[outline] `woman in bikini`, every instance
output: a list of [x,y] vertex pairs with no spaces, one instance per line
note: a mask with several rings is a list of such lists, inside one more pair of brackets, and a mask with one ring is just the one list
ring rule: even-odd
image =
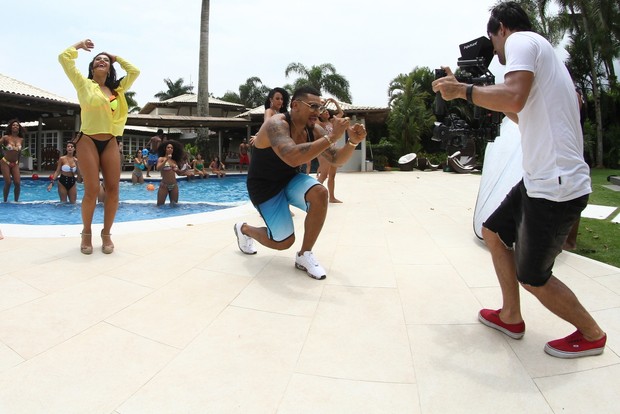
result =
[[4,189],[3,194],[4,198],[4,202],[7,202],[12,180],[14,185],[14,201],[18,203],[21,189],[20,182],[19,158],[21,153],[26,130],[20,124],[18,120],[14,119],[9,121],[4,135],[0,139],[0,145],[2,146],[3,156],[0,160],[0,167],[4,180]]
[[[269,91],[264,103],[264,118],[263,122],[265,122],[271,117],[277,114],[282,113],[288,112],[288,107],[290,98],[288,92],[284,88],[276,87]],[[252,135],[247,143],[253,147],[256,136]]]
[[223,171],[225,168],[225,166],[219,159],[216,155],[210,164],[209,168],[211,169],[212,173],[216,175],[218,178],[222,178],[227,174]]
[[[327,186],[329,193],[329,203],[341,203],[343,202],[336,198],[334,193],[335,187],[335,179],[338,167],[329,163],[322,157],[318,157],[319,165],[317,172],[317,180],[322,184],[328,179]],[[325,106],[330,102],[334,104],[336,108],[336,111],[334,111],[327,109],[319,115],[319,119],[318,124],[329,134],[333,130],[332,121],[333,118],[342,118],[344,113],[337,101],[333,98],[329,98],[323,102]]]
[[208,178],[209,174],[204,164],[204,159],[203,159],[201,154],[197,154],[195,159],[192,161],[192,165],[194,170],[195,175],[199,176],[203,178]]
[[78,170],[77,158],[75,156],[75,145],[70,141],[66,146],[66,155],[59,157],[56,170],[50,178],[51,180],[46,190],[50,191],[53,186],[56,179],[58,180],[58,193],[61,202],[66,203],[67,201],[72,204],[76,204],[77,194],[77,189],[76,182],[81,181]]
[[157,207],[165,204],[166,197],[169,197],[171,205],[177,204],[179,196],[178,187],[176,177],[177,172],[179,172],[179,166],[183,159],[183,146],[177,141],[170,140],[160,144],[158,151],[159,157],[155,168],[161,173],[161,179],[157,197]]
[[[93,253],[91,226],[99,189],[99,171],[101,171],[105,184],[104,221],[101,233],[103,253],[110,254],[115,250],[110,233],[118,207],[120,172],[120,155],[116,138],[123,135],[124,127],[127,119],[128,107],[125,94],[139,75],[139,70],[121,57],[105,53],[97,54],[89,65],[88,77],[83,76],[76,67],[75,63],[79,48],[90,52],[94,47],[94,43],[88,38],[68,48],[59,55],[59,61],[69,79],[76,89],[81,109],[81,131],[75,141],[77,151],[80,153],[80,169],[84,182],[84,194],[81,207],[83,226],[80,250],[84,255]],[[114,62],[118,62],[127,75],[117,81]]]
[[134,161],[134,168],[132,174],[132,184],[140,183],[140,184],[144,183],[144,177],[143,172],[147,167],[147,160],[143,158],[143,152],[141,149],[137,149],[135,154]]

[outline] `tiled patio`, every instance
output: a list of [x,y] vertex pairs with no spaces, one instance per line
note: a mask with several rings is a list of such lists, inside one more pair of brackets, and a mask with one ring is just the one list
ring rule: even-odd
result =
[[[524,338],[516,342],[476,321],[479,308],[500,306],[500,293],[489,254],[472,232],[472,218],[480,176],[417,171],[373,173],[338,173],[336,194],[345,204],[330,206],[327,221],[314,253],[329,272],[326,281],[315,281],[293,267],[295,248],[278,253],[259,246],[257,256],[244,256],[237,247],[232,225],[239,220],[260,224],[259,216],[249,204],[218,215],[187,216],[168,221],[114,225],[115,254],[106,256],[97,247],[92,257],[79,254],[79,225],[48,229],[43,232],[21,226],[0,226],[6,237],[0,243],[0,414],[266,413],[520,413],[617,413],[620,384],[620,269],[564,252],[556,263],[555,274],[568,284],[608,333],[608,347],[602,356],[570,360],[559,360],[543,353],[544,342],[571,333],[574,328],[550,314],[530,295],[523,293],[523,310],[528,329]],[[295,209],[295,225],[301,235],[305,214]]]

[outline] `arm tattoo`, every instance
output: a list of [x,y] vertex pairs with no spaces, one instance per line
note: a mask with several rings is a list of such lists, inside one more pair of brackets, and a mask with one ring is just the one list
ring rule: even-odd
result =
[[278,153],[290,151],[290,147],[294,146],[295,144],[290,134],[288,123],[281,120],[274,120],[268,125],[267,132],[271,147]]
[[321,153],[321,156],[331,163],[334,163],[336,159],[337,149],[332,145],[330,145],[326,150]]

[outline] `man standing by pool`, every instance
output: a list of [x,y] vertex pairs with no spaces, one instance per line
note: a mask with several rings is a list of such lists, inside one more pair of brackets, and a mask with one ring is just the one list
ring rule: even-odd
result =
[[[263,124],[256,136],[252,162],[249,167],[247,185],[250,198],[265,222],[266,227],[254,227],[241,222],[235,224],[234,229],[240,250],[246,254],[255,254],[254,240],[267,247],[278,250],[289,249],[295,241],[294,226],[288,205],[293,205],[307,212],[301,249],[295,256],[295,267],[306,272],[311,277],[320,280],[326,278],[326,272],[313,255],[312,249],[318,238],[326,217],[328,202],[328,191],[315,179],[298,171],[297,167],[321,155],[332,164],[340,166],[350,158],[356,147],[366,136],[365,127],[360,124],[350,125],[349,118],[339,118],[334,123],[334,130],[329,134],[316,123],[319,114],[325,109],[321,102],[320,92],[311,87],[301,87],[293,94],[290,113],[276,114]],[[338,149],[333,145],[346,131],[349,137],[348,145]],[[306,125],[313,125],[314,140],[310,141]]]
[[163,129],[158,129],[156,135],[151,138],[148,143],[149,147],[149,153],[147,161],[147,172],[146,176],[150,178],[150,173],[151,169],[156,165],[159,157],[158,154],[158,150],[159,146],[162,142],[163,136],[164,136]]
[[249,146],[246,139],[244,138],[239,146],[239,168],[241,173],[243,170],[243,166],[244,164],[248,165],[248,170],[249,168],[250,160],[248,150],[249,150]]

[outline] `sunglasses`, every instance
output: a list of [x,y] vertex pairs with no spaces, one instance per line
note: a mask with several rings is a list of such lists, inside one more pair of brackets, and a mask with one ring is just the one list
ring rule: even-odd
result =
[[325,112],[326,108],[325,106],[317,103],[308,103],[302,100],[298,99],[297,100],[298,102],[302,102],[303,103],[307,106],[313,111],[317,112],[320,114],[324,112]]

